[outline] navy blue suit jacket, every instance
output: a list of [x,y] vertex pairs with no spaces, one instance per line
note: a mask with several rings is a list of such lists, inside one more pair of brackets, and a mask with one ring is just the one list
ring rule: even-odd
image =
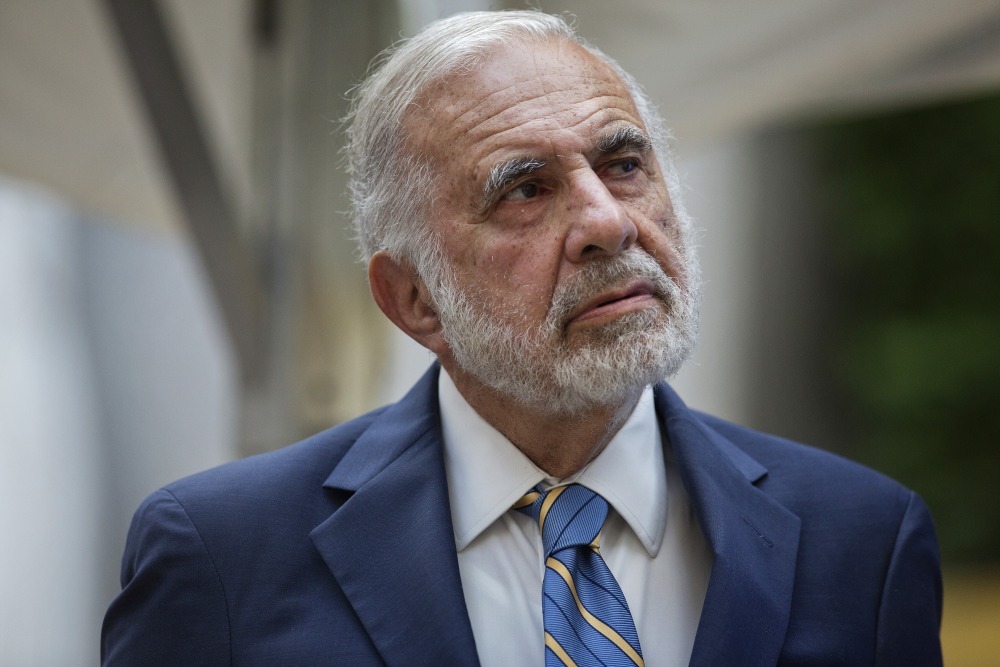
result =
[[[114,665],[475,665],[479,662],[462,592],[449,510],[434,366],[403,400],[279,451],[232,463],[176,482],[150,495],[134,516],[123,560],[122,590],[107,612],[102,635],[103,660]],[[691,665],[940,665],[938,633],[941,607],[939,560],[930,514],[917,495],[878,473],[829,454],[752,431],[688,409],[665,384],[655,390],[657,412],[665,438],[715,556]]]

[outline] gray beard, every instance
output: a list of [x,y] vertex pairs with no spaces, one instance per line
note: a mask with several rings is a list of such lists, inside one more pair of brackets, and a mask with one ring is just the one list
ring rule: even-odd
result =
[[[443,334],[458,365],[482,383],[524,405],[553,414],[576,415],[598,406],[620,405],[645,386],[674,375],[693,352],[696,343],[698,301],[697,268],[692,256],[684,257],[689,285],[685,291],[666,275],[658,263],[642,249],[634,248],[606,260],[593,262],[571,280],[557,287],[544,324],[530,328],[516,307],[507,302],[487,304],[485,295],[473,288],[463,291],[447,265],[428,286],[443,328]],[[572,309],[599,293],[637,278],[649,280],[664,308],[647,308],[626,314],[604,325],[580,334],[580,342],[570,348],[563,331]]]

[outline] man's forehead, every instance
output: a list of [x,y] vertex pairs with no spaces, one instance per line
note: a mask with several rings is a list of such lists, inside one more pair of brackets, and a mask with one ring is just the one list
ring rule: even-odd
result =
[[528,149],[547,132],[567,129],[592,136],[608,124],[626,122],[641,128],[643,124],[629,89],[611,67],[571,40],[559,39],[535,43],[502,47],[492,50],[473,69],[439,79],[419,94],[407,113],[406,122],[411,138],[433,153],[443,146],[472,145],[486,141],[493,149],[503,147]]
[[482,81],[486,87],[501,90],[512,79],[525,76],[581,78],[587,80],[604,80],[620,84],[620,77],[608,64],[580,44],[567,38],[560,37],[525,42],[498,45],[486,51],[474,68],[470,68],[466,73]]

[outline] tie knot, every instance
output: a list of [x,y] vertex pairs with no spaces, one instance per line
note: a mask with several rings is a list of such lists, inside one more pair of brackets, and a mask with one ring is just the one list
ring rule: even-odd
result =
[[573,484],[554,488],[546,492],[541,490],[540,485],[524,496],[513,508],[532,517],[539,525],[546,557],[568,547],[592,545],[597,548],[599,535],[607,515],[608,504],[601,496],[579,484]]

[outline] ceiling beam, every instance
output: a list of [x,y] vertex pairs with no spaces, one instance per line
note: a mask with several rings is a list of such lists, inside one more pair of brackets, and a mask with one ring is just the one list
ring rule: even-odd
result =
[[201,121],[157,0],[104,0],[116,29],[169,179],[208,276],[238,359],[244,384],[257,380],[263,367],[261,337],[265,296],[259,268],[239,230],[231,201],[222,187],[222,181]]

